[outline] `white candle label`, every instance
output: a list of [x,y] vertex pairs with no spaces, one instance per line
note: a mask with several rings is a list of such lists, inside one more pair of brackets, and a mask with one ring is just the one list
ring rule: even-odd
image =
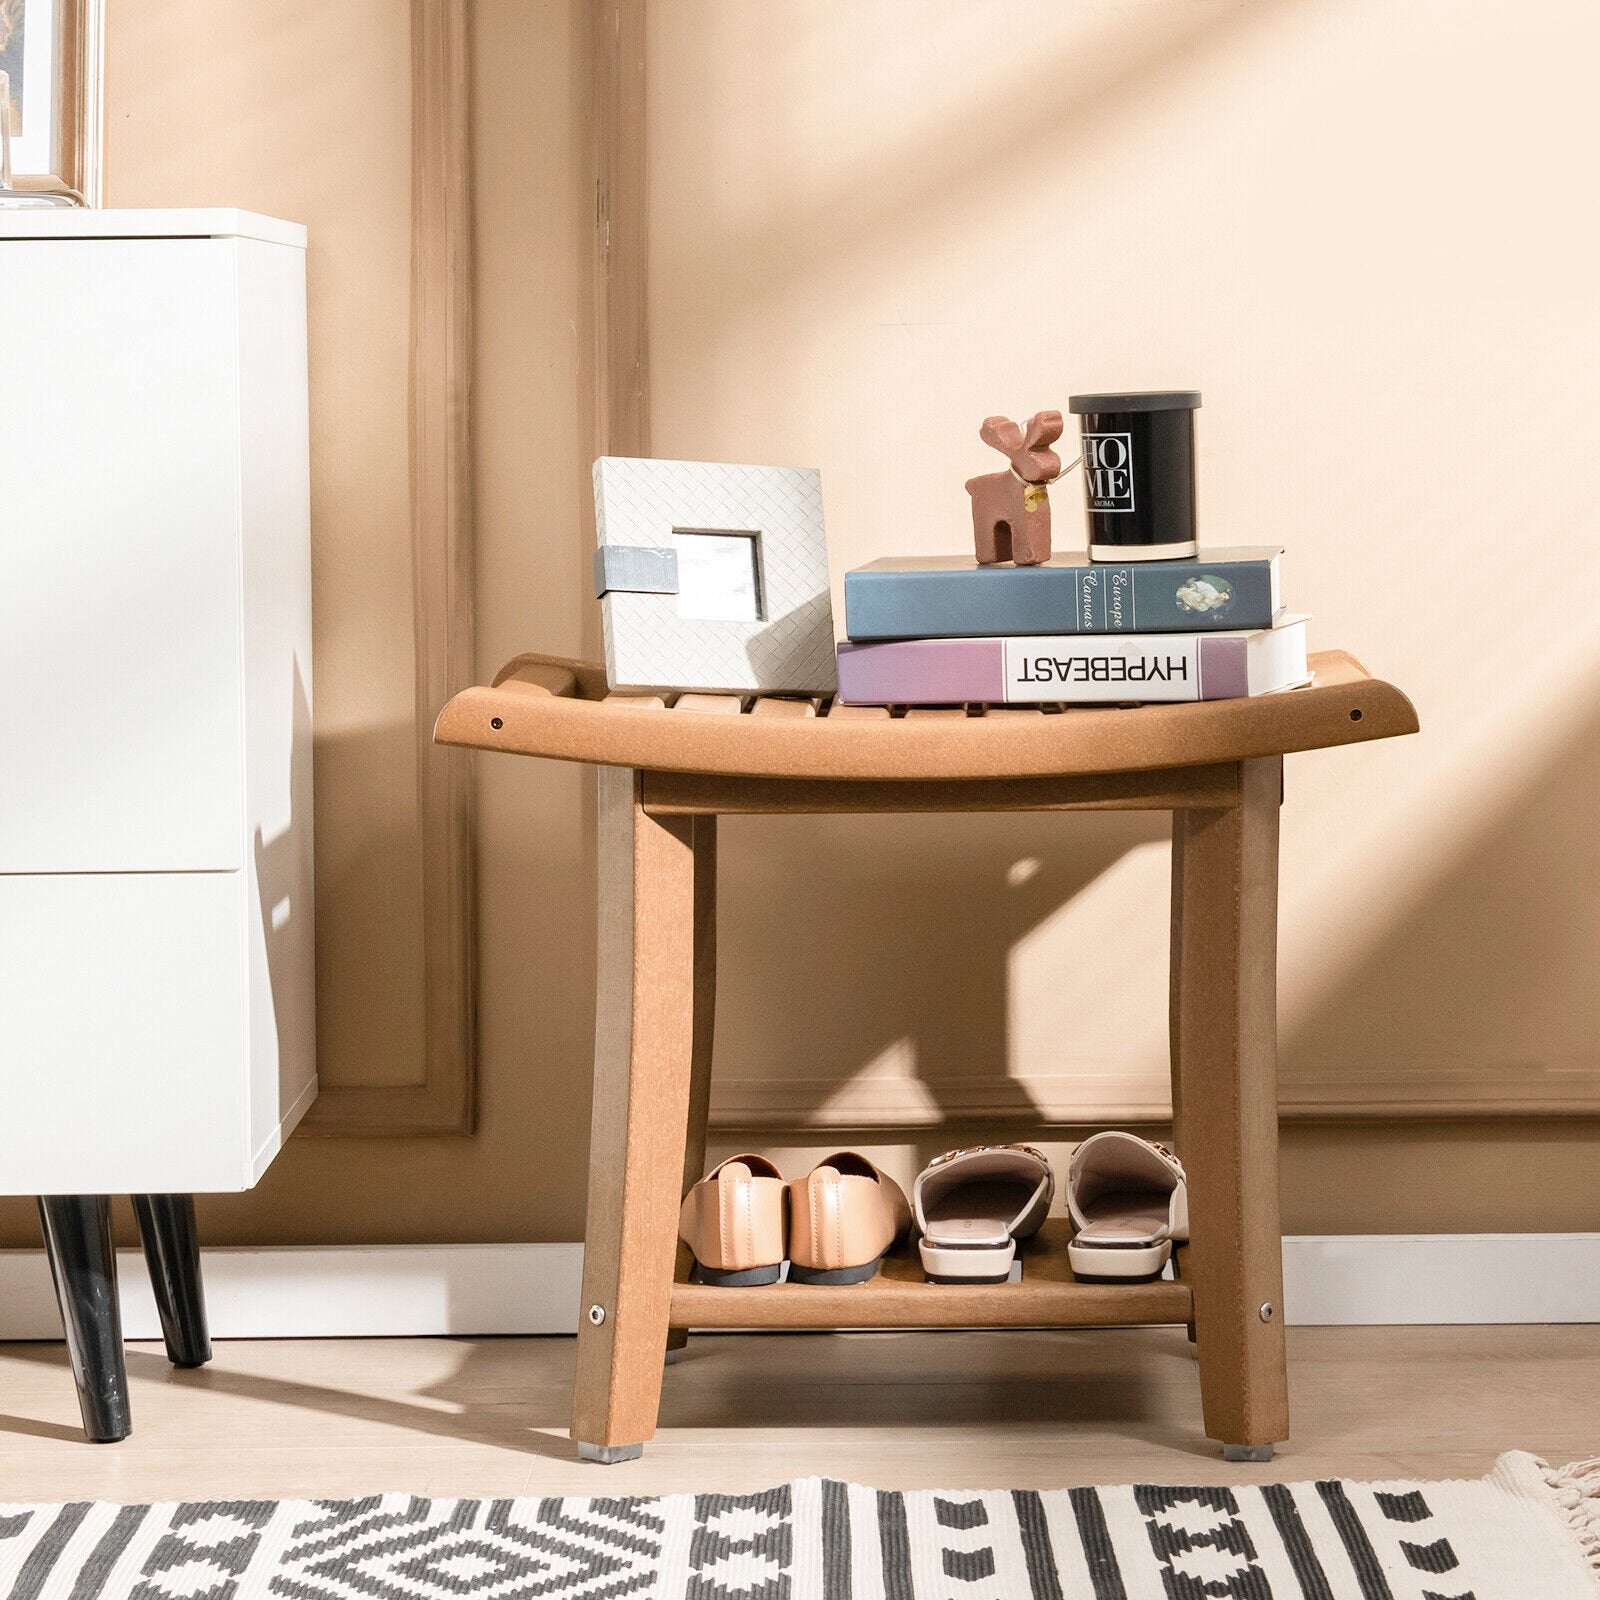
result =
[[1131,435],[1125,432],[1083,435],[1083,461],[1089,509],[1096,512],[1131,513],[1135,510],[1132,471]]

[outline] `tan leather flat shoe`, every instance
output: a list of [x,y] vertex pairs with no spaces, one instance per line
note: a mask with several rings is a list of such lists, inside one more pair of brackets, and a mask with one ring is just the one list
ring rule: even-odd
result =
[[728,1286],[771,1284],[779,1280],[785,1255],[784,1182],[774,1165],[759,1155],[742,1154],[727,1159],[691,1189],[680,1210],[679,1235],[695,1256],[697,1281]]
[[805,1178],[788,1184],[790,1282],[838,1286],[866,1281],[876,1273],[884,1253],[907,1231],[911,1220],[910,1208],[902,1189],[864,1157],[848,1150],[827,1158]]

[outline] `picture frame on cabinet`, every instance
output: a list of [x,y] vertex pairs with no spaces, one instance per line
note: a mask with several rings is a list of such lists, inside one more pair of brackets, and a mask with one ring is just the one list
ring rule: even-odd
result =
[[607,679],[613,689],[825,695],[837,687],[820,475],[817,470],[601,456],[594,467],[598,548],[594,560],[595,594],[602,601]]
[[102,199],[104,59],[104,0],[0,0],[0,69],[10,81],[12,187],[23,193],[63,195],[85,205],[98,206]]

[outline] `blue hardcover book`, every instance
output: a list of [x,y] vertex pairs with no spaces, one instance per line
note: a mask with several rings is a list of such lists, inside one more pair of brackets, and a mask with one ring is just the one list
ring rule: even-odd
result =
[[850,640],[1071,634],[1233,631],[1269,628],[1281,609],[1278,547],[1217,549],[1195,560],[1092,564],[1085,553],[1063,553],[1036,567],[981,566],[971,557],[884,558],[845,574],[845,633]]

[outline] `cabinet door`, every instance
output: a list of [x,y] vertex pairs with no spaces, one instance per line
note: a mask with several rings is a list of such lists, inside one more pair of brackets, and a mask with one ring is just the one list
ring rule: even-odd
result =
[[150,1193],[240,1190],[254,1182],[248,1139],[244,971],[244,873],[0,875],[0,1193]]
[[236,242],[200,239],[0,240],[0,812],[0,872],[191,870],[243,865]]

